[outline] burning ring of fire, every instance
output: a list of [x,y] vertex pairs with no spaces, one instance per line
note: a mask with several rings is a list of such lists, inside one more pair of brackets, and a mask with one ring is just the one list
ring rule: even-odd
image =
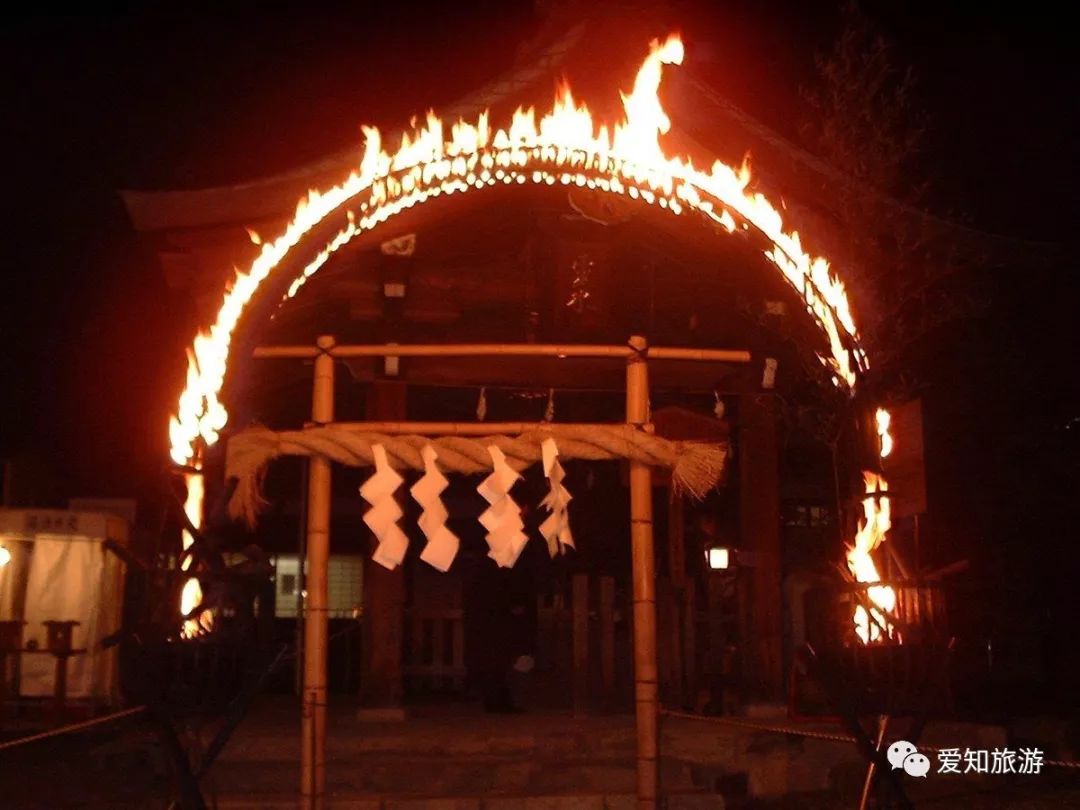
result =
[[[568,87],[561,88],[550,112],[538,118],[532,108],[515,112],[508,128],[492,130],[486,112],[473,123],[453,123],[447,140],[443,122],[430,112],[424,127],[404,136],[395,154],[385,152],[378,129],[364,128],[366,142],[359,168],[337,187],[311,192],[299,202],[294,218],[276,240],[264,242],[260,254],[245,273],[238,271],[209,330],[198,334],[189,353],[187,382],[170,425],[171,455],[176,463],[197,471],[202,463],[197,448],[215,444],[229,414],[219,398],[228,368],[230,345],[246,306],[285,258],[315,227],[344,212],[345,222],[291,283],[285,297],[290,299],[341,247],[403,211],[434,198],[497,185],[560,184],[622,195],[680,214],[692,210],[728,232],[757,230],[770,242],[764,254],[802,298],[808,312],[824,335],[829,351],[820,356],[836,385],[853,392],[858,378],[868,367],[843,284],[833,275],[827,261],[804,251],[797,231],[785,231],[780,213],[763,195],[748,191],[749,171],[716,161],[708,172],[695,167],[688,158],[666,156],[658,140],[671,126],[658,95],[664,64],[681,64],[684,52],[679,37],[654,42],[637,75],[632,92],[622,96],[626,120],[610,129],[595,122],[587,106],[576,103]],[[849,566],[858,581],[879,581],[868,553],[885,537],[883,532],[871,543],[857,541],[849,551]],[[199,472],[189,472],[186,511],[196,527],[202,518],[202,484]],[[198,583],[193,578],[185,588],[182,608],[186,615],[199,601]],[[882,522],[867,514],[867,525],[876,536]],[[873,496],[875,508],[887,507],[887,499]]]

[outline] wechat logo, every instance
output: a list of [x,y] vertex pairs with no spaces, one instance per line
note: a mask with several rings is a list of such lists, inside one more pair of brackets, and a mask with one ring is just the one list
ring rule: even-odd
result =
[[927,756],[919,752],[914,744],[904,740],[898,740],[890,745],[887,751],[887,758],[893,770],[901,769],[910,776],[918,778],[925,778],[930,769],[930,761]]

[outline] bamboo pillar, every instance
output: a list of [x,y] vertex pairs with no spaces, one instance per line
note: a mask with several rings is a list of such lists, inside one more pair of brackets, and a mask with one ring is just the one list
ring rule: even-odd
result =
[[[658,712],[656,634],[655,573],[652,519],[652,493],[650,468],[645,463],[630,461],[629,468],[633,586],[633,614],[635,693],[637,736],[637,782],[638,804],[640,810],[656,810],[658,799]],[[649,391],[646,355],[648,345],[645,337],[635,336],[628,342],[634,353],[627,359],[627,387],[626,394],[627,422],[640,430],[649,430]]]
[[[328,575],[331,498],[331,467],[328,459],[316,456],[309,460],[306,559],[306,599],[304,617],[304,684],[302,700],[301,759],[301,809],[306,810],[323,810],[326,780],[325,769],[328,615]],[[331,336],[321,336],[316,340],[320,351],[314,361],[312,420],[317,423],[332,422],[334,415],[334,359],[328,352],[335,344]]]

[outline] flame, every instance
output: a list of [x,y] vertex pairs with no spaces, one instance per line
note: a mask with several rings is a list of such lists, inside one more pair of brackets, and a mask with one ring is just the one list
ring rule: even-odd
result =
[[343,244],[407,209],[436,197],[503,184],[571,185],[627,196],[678,214],[691,209],[726,231],[757,229],[772,244],[764,253],[802,297],[807,310],[824,334],[829,352],[820,356],[835,384],[853,390],[858,372],[869,368],[843,286],[825,259],[807,254],[796,231],[785,231],[781,214],[762,194],[748,191],[750,176],[745,164],[737,169],[716,160],[708,171],[696,168],[687,157],[667,157],[659,140],[672,126],[658,96],[664,66],[680,64],[685,53],[680,39],[672,35],[662,42],[653,41],[629,94],[622,94],[625,119],[612,128],[596,123],[587,107],[576,102],[568,86],[559,89],[550,112],[538,118],[534,109],[517,109],[507,127],[493,131],[486,111],[472,123],[460,120],[449,127],[433,113],[428,113],[424,126],[402,136],[400,146],[392,155],[383,149],[380,132],[364,126],[365,144],[359,167],[340,184],[323,191],[312,190],[299,202],[294,218],[275,240],[263,240],[259,255],[245,272],[238,271],[209,330],[198,334],[188,355],[187,381],[170,424],[171,456],[179,464],[194,464],[196,444],[214,445],[229,416],[219,397],[228,363],[231,340],[244,309],[264,281],[312,228],[340,208],[345,208],[346,222],[292,281],[285,298],[291,297]]
[[[203,474],[196,472],[189,472],[184,475],[187,491],[184,507],[185,513],[195,528],[201,527],[205,491]],[[185,582],[181,594],[180,610],[182,615],[186,615],[199,605],[202,599],[201,589],[198,579],[192,577]],[[184,620],[182,635],[186,638],[190,638],[212,628],[213,614],[209,610],[201,612],[197,618]],[[185,529],[182,533],[182,545],[185,550],[191,546],[195,538]],[[188,556],[182,564],[182,570],[189,570],[192,560]]]
[[[847,551],[848,569],[859,583],[879,582],[881,578],[871,554],[886,538],[891,527],[890,498],[882,493],[888,492],[888,483],[880,473],[864,471],[863,475],[866,497],[863,501],[863,520],[858,529],[854,543]],[[895,636],[895,628],[885,616],[896,609],[896,594],[893,588],[886,586],[869,587],[865,593],[873,606],[869,610],[863,605],[857,605],[854,612],[855,632],[864,644]],[[878,407],[875,416],[877,431],[880,443],[879,456],[883,459],[891,454],[894,444],[889,430],[891,419],[889,412]]]
[[893,447],[893,440],[890,431],[891,414],[883,408],[878,408],[876,412],[876,421],[877,431],[880,442],[880,456],[882,459],[886,458],[891,454]]

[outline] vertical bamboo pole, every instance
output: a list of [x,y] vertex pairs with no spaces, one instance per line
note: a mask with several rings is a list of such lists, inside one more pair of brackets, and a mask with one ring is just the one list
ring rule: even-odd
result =
[[[656,810],[658,799],[658,712],[656,634],[655,571],[653,540],[651,472],[647,464],[631,460],[629,470],[633,584],[634,660],[637,738],[637,769],[638,805],[640,810]],[[627,360],[627,387],[626,394],[627,422],[639,430],[649,430],[649,391],[646,355],[648,345],[645,337],[633,336],[628,343],[634,352]]]
[[[315,456],[309,460],[306,559],[306,585],[307,593],[304,617],[304,684],[302,700],[301,759],[301,809],[306,810],[324,810],[325,774],[327,651],[328,627],[328,575],[331,496],[331,470],[329,459]],[[334,345],[333,337],[321,336],[316,340],[321,353],[314,359],[312,418],[315,423],[332,422],[334,415],[334,360],[328,352]]]

